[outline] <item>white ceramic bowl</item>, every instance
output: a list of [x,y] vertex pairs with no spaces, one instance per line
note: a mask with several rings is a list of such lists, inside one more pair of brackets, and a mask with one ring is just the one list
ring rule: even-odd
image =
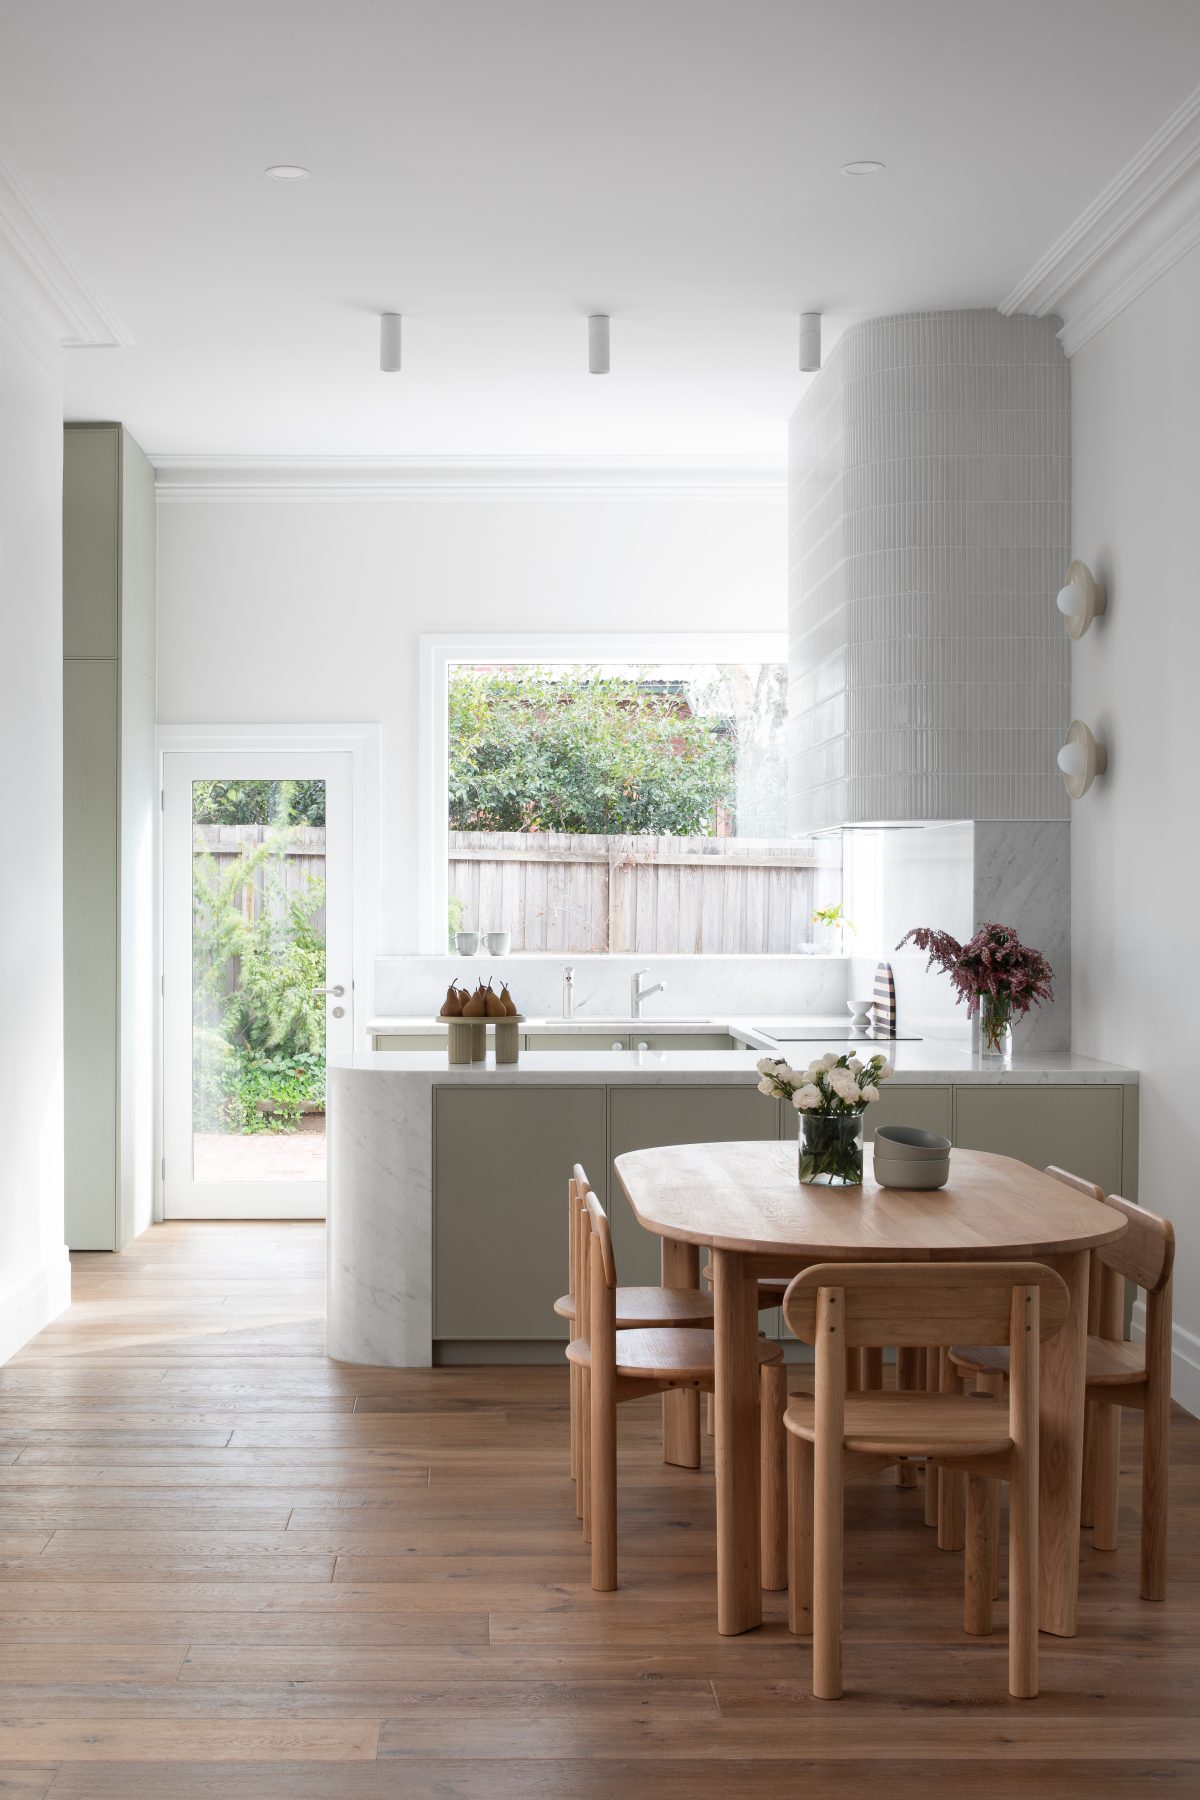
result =
[[874,1177],[881,1186],[894,1189],[930,1190],[943,1187],[948,1180],[950,1171],[949,1158],[937,1161],[890,1161],[876,1156],[873,1161]]
[[918,1162],[947,1159],[951,1148],[950,1140],[938,1134],[918,1128],[899,1125],[880,1125],[874,1132],[875,1155],[893,1162],[905,1161]]

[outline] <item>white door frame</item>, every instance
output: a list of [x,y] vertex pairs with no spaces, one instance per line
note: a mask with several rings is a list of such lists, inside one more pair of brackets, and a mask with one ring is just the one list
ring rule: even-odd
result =
[[380,802],[381,729],[378,724],[202,723],[158,725],[156,733],[156,775],[159,797],[156,867],[157,888],[155,945],[156,1007],[154,1221],[161,1222],[164,1216],[164,1106],[163,1073],[164,1047],[163,988],[164,968],[164,846],[161,828],[166,754],[174,752],[264,753],[349,752],[351,761],[353,903],[352,1040],[356,1049],[365,1042],[366,1024],[373,1010],[373,960],[379,942],[381,821]]

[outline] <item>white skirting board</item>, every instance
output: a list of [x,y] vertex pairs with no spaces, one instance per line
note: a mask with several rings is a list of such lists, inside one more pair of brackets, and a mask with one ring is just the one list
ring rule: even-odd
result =
[[0,1364],[9,1359],[69,1306],[71,1299],[71,1269],[65,1245],[59,1253],[0,1291]]
[[[1194,1416],[1200,1417],[1200,1338],[1175,1320],[1172,1331],[1172,1398]],[[1133,1308],[1131,1320],[1131,1337],[1134,1342],[1145,1342],[1145,1304],[1139,1300]]]

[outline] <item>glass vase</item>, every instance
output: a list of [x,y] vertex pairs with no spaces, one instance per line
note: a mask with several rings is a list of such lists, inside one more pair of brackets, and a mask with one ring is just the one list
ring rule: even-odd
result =
[[977,1026],[978,1052],[983,1058],[1010,1061],[1012,1052],[1012,1001],[1006,996],[985,995],[981,996],[976,1022]]
[[859,1186],[863,1178],[863,1130],[861,1114],[831,1115],[805,1112],[800,1115],[799,1159],[799,1179],[804,1185]]

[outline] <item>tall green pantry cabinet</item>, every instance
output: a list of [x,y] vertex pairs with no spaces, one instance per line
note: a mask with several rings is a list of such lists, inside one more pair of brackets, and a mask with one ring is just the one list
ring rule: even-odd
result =
[[156,534],[154,473],[142,450],[121,424],[71,424],[65,428],[63,512],[65,1079],[66,1129],[66,1239],[72,1249],[121,1250],[150,1222],[153,1195],[155,994],[154,989],[156,785],[155,770],[156,670],[155,610]]

